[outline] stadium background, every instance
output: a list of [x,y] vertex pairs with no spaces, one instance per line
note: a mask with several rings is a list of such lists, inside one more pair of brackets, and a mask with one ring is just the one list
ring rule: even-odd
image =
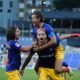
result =
[[[80,33],[80,9],[79,7],[75,8],[75,7],[70,10],[66,9],[60,10],[56,9],[56,8],[53,2],[57,0],[0,0],[0,80],[6,80],[5,77],[4,69],[5,67],[5,60],[6,56],[5,51],[5,47],[3,46],[6,42],[6,38],[5,37],[6,33],[5,31],[11,26],[18,26],[20,28],[21,32],[21,36],[20,40],[19,40],[22,45],[29,45],[29,47],[32,43],[32,27],[30,19],[30,15],[33,11],[37,10],[41,12],[44,16],[45,20],[45,22],[51,24],[54,29],[54,30],[58,35],[62,35],[70,33]],[[61,43],[63,46],[65,50],[65,54],[64,61],[68,63],[68,64],[74,71],[74,80],[80,80],[80,75],[79,77],[80,71],[80,38],[72,38],[68,39],[64,39]],[[26,68],[29,70],[25,71],[24,78],[24,80],[28,79],[29,80],[37,80],[37,76],[33,70],[37,57],[37,55],[35,54],[30,63]],[[22,63],[23,63],[25,59],[28,55],[22,54]],[[69,80],[69,78],[67,79]]]

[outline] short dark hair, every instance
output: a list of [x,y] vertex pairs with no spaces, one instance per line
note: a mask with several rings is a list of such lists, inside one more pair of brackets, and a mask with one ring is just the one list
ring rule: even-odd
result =
[[15,34],[17,27],[10,27],[7,31],[7,36],[6,34],[7,40],[7,41],[11,40],[15,40],[16,37]]
[[33,12],[32,14],[36,15],[37,18],[40,18],[40,22],[44,22],[44,18],[41,12],[37,11]]

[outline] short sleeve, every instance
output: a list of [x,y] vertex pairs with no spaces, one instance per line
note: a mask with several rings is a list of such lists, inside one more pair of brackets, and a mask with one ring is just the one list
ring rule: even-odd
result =
[[15,50],[20,50],[21,49],[21,45],[17,42],[15,42],[11,45],[13,46]]
[[53,28],[49,25],[46,26],[46,31],[49,38],[51,38],[55,36],[55,34]]

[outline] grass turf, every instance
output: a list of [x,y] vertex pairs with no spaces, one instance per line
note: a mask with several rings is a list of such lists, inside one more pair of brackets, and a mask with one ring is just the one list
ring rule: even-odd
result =
[[[29,69],[25,70],[23,78],[23,80],[38,80],[38,76],[37,75],[33,69]],[[0,80],[7,80],[5,74],[5,69],[1,68],[0,69]],[[74,74],[73,79],[74,80],[80,80],[80,71],[74,71],[73,76]],[[67,80],[70,80],[69,76],[67,74]]]

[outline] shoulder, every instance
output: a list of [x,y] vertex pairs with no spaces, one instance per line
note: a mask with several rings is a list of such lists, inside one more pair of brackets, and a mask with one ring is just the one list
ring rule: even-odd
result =
[[11,40],[7,43],[11,46],[18,45],[19,43],[20,42],[13,40]]
[[9,45],[13,45],[15,43],[14,40],[11,40],[7,42]]
[[15,41],[12,40],[8,41],[5,45],[7,49],[9,49],[13,46],[14,42]]
[[53,30],[52,26],[50,24],[44,23],[43,28],[47,30]]
[[37,30],[37,28],[35,26],[33,29],[33,32],[36,32]]

